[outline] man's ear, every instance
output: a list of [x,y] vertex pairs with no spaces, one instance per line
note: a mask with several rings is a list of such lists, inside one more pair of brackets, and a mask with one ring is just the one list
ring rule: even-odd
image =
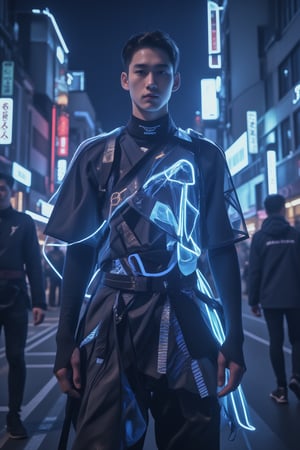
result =
[[173,88],[172,87],[172,92],[176,92],[180,87],[181,83],[181,76],[179,72],[177,72],[174,77]]
[[122,72],[121,75],[121,85],[123,89],[128,91],[129,90],[128,81],[128,76],[126,72]]

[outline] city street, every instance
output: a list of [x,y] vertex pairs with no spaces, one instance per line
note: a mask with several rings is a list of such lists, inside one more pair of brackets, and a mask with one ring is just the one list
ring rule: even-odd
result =
[[[58,309],[48,310],[45,323],[37,327],[30,325],[28,339],[26,357],[28,372],[22,417],[30,435],[27,440],[15,441],[9,439],[5,431],[5,417],[7,410],[7,367],[4,350],[3,335],[0,340],[0,448],[6,450],[12,449],[17,450],[56,450],[62,425],[65,400],[65,396],[61,394],[52,373],[55,350],[55,337],[58,315]],[[263,449],[282,450],[299,450],[300,434],[300,404],[292,392],[289,393],[289,405],[278,405],[269,397],[269,393],[275,387],[273,374],[271,370],[268,353],[268,338],[264,319],[253,317],[244,298],[243,311],[243,316],[245,335],[245,351],[247,366],[247,371],[243,383],[243,388],[249,403],[251,420],[257,431],[252,432],[240,430],[234,441],[228,441],[229,431],[227,427],[222,430],[222,450],[259,450]],[[144,450],[155,450],[152,425],[151,421]],[[285,351],[288,371],[290,369],[290,346],[286,342]]]
[[[235,303],[239,268],[243,285],[242,307],[246,372],[237,391],[219,402],[222,406],[243,391],[247,404],[242,413],[250,425],[233,430],[221,411],[221,450],[300,450],[300,399],[288,389],[288,401],[277,392],[278,403],[269,395],[278,388],[270,360],[268,331],[264,318],[255,316],[248,305],[248,285],[261,291],[251,297],[269,308],[293,308],[288,317],[291,338],[299,343],[294,329],[300,330],[299,305],[300,227],[300,0],[219,0],[161,1],[143,2],[44,0],[0,0],[0,276],[1,300],[15,301],[25,274],[33,306],[48,305],[60,304],[62,296],[71,302],[82,290],[82,283],[93,264],[107,273],[94,273],[87,292],[95,293],[100,277],[103,284],[89,313],[84,346],[100,335],[88,356],[95,367],[84,377],[91,428],[83,427],[82,450],[96,450],[119,440],[115,425],[96,415],[117,399],[127,415],[112,407],[110,413],[135,440],[136,430],[132,425],[134,403],[127,381],[140,385],[140,378],[129,372],[120,378],[119,391],[114,382],[122,365],[116,353],[121,347],[129,369],[135,364],[143,373],[142,383],[153,386],[147,377],[168,372],[168,384],[176,390],[193,387],[205,396],[215,384],[211,361],[199,366],[189,358],[187,346],[195,357],[214,354],[206,334],[202,332],[189,291],[196,265],[211,282],[210,264],[216,277],[217,291],[226,298],[229,287],[233,303],[224,307],[224,317],[228,318],[225,358],[241,358],[241,322]],[[78,410],[61,391],[53,371],[60,307],[50,306],[43,323],[34,327],[30,311],[26,349],[27,378],[20,416],[29,435],[24,440],[11,439],[5,428],[8,409],[8,366],[6,358],[4,330],[0,330],[0,450],[62,450],[60,443],[67,402],[69,412]],[[184,438],[168,446],[182,450],[217,450],[199,446],[197,436],[187,427],[180,434],[176,414],[171,419],[164,411],[176,411],[176,403],[161,407],[162,424]],[[293,374],[297,384],[300,358],[296,348],[292,373],[291,348],[286,327],[284,350],[288,384]],[[150,414],[144,450],[156,450],[154,421]],[[10,355],[18,351],[18,326],[15,322],[7,334]],[[195,416],[194,399],[184,395],[179,400],[187,415]],[[93,429],[100,432],[113,430],[92,448],[87,439]],[[12,413],[8,429],[16,436],[27,436]],[[281,336],[274,311],[270,311],[270,333]],[[23,392],[22,367],[16,370],[15,393]],[[67,333],[76,305],[74,311],[64,310],[63,332]],[[134,304],[131,325],[124,328],[122,318]],[[55,303],[53,295],[61,280],[62,273],[66,282]],[[233,366],[233,388],[244,368]],[[72,450],[75,430],[70,425],[67,450]],[[128,289],[116,300],[112,289]],[[59,349],[70,355],[65,340]],[[231,249],[236,244],[239,267]],[[272,352],[273,363],[281,366],[280,362]],[[40,267],[41,247],[46,253]],[[180,288],[187,290],[180,302]],[[134,336],[134,350],[127,342]],[[230,402],[231,414],[238,404]],[[107,364],[107,351],[113,354]],[[141,388],[139,398],[146,398]],[[175,279],[180,272],[182,280]]]

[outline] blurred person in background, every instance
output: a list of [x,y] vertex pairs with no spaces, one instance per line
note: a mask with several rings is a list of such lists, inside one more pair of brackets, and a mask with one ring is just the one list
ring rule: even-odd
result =
[[277,403],[283,404],[288,402],[287,379],[283,349],[284,339],[284,319],[287,323],[288,335],[292,349],[292,372],[289,382],[289,387],[300,401],[300,232],[290,225],[285,216],[285,198],[279,194],[271,194],[266,197],[264,204],[267,217],[263,222],[261,229],[254,234],[251,242],[248,272],[249,305],[256,316],[260,316],[262,308],[268,330],[270,342],[269,348],[271,363],[275,374],[277,385],[276,389],[269,394]]
[[[43,322],[46,308],[44,280],[42,266],[40,249],[34,222],[30,216],[24,213],[16,211],[11,205],[11,198],[13,194],[14,179],[9,175],[0,172],[0,334],[3,327],[5,336],[5,347],[8,366],[8,413],[6,418],[7,426],[7,431],[12,439],[21,439],[27,437],[27,432],[21,420],[20,415],[25,386],[26,376],[25,349],[28,327],[28,310],[32,308],[33,324],[37,325]],[[27,278],[30,286],[30,296],[27,287]]]

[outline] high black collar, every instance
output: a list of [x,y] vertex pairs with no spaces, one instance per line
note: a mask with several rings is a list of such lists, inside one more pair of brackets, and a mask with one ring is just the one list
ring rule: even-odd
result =
[[129,134],[135,139],[139,141],[155,142],[163,140],[171,134],[174,134],[176,127],[169,114],[168,114],[158,119],[153,121],[144,121],[132,116],[127,124],[126,128]]

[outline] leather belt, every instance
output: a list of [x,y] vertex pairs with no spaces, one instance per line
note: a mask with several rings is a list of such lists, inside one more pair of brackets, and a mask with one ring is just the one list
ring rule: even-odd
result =
[[0,279],[3,280],[22,279],[24,278],[24,273],[23,271],[11,270],[0,270]]
[[173,273],[160,277],[153,277],[135,276],[115,274],[106,272],[102,272],[100,280],[103,285],[117,289],[139,292],[166,292],[167,290],[174,289],[175,286],[180,287],[192,287],[193,283],[194,277],[192,276],[181,278],[178,273],[177,276]]

